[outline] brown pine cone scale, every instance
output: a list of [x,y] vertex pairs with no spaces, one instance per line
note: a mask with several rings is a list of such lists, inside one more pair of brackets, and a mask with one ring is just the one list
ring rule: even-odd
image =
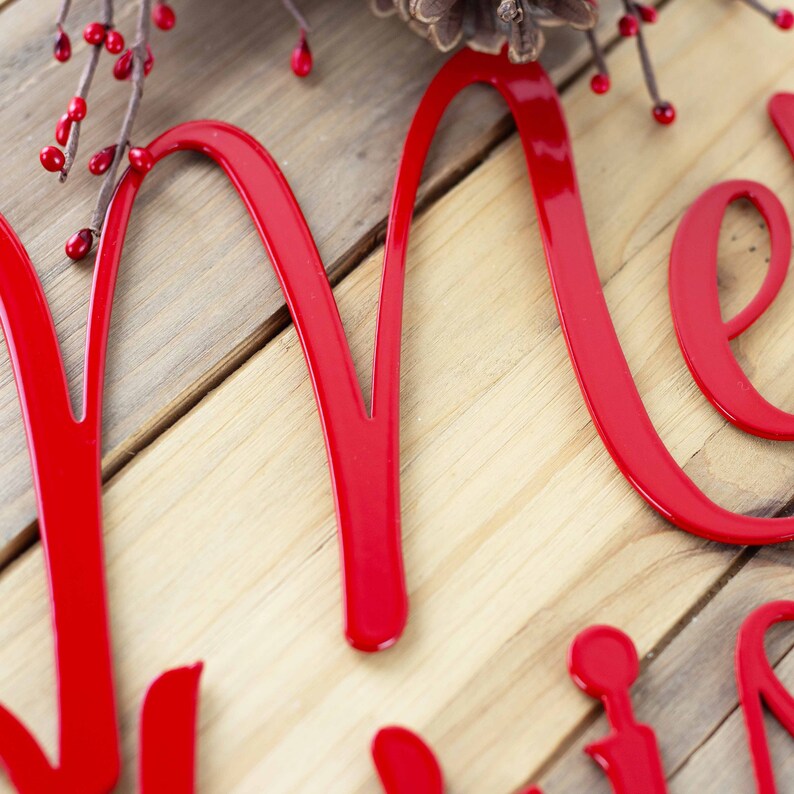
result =
[[440,50],[446,52],[463,43],[479,51],[497,53],[505,42],[509,43],[509,57],[513,62],[522,63],[538,59],[544,43],[542,27],[565,25],[581,30],[592,29],[597,21],[597,7],[589,0],[369,0],[371,9],[380,16],[396,13],[417,33],[426,37]]

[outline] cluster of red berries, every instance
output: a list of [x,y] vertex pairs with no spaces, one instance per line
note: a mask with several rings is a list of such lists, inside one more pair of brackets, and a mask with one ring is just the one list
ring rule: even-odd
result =
[[[628,38],[637,37],[641,52],[641,57],[647,85],[654,101],[652,112],[654,119],[659,123],[665,125],[672,124],[676,118],[676,110],[672,104],[659,98],[656,87],[656,82],[645,45],[642,39],[641,24],[655,24],[658,20],[658,12],[655,7],[630,0],[625,0],[626,12],[618,21],[618,30],[621,36]],[[794,12],[786,8],[775,10],[767,10],[761,3],[748,3],[761,11],[780,29],[786,31],[794,28]],[[593,76],[590,83],[592,91],[597,94],[606,94],[611,87],[610,78],[602,55],[598,51],[595,58],[600,71]]]
[[[88,44],[97,48],[104,46],[109,53],[119,56],[113,66],[114,77],[119,80],[131,79],[134,62],[133,49],[125,49],[124,37],[110,25],[92,21],[83,31],[83,37]],[[74,123],[79,123],[86,117],[87,107],[84,96],[75,96],[69,104],[67,111],[56,124],[55,139],[60,146],[67,147]],[[293,13],[301,27],[299,39],[291,54],[291,67],[296,76],[304,79],[311,73],[313,66],[313,56],[308,43],[304,20],[299,14]],[[115,172],[119,144],[112,144],[91,155],[87,167],[93,175],[103,175],[111,169]],[[72,235],[65,246],[66,253],[73,260],[82,259],[88,254],[94,244],[94,234],[91,229],[85,228]],[[48,146],[40,151],[41,164],[49,171],[61,172],[64,177],[68,169],[64,152],[56,146]],[[175,27],[176,16],[171,6],[161,0],[157,0],[152,10],[152,20],[155,26],[165,32]],[[153,165],[152,156],[146,148],[132,147],[128,154],[131,169],[143,173],[149,172]],[[60,23],[57,28],[54,46],[54,57],[61,62],[68,61],[72,53],[71,41]],[[154,64],[154,59],[151,49],[147,43],[147,56],[143,64],[144,76],[148,76]]]
[[[121,33],[111,26],[98,22],[91,22],[84,28],[83,37],[88,44],[95,47],[104,47],[111,55],[120,55],[113,67],[114,77],[119,80],[131,79],[133,65],[133,50],[125,48],[125,40]],[[66,146],[74,124],[84,120],[87,113],[87,104],[84,96],[75,96],[69,103],[66,113],[59,118],[55,131],[56,142],[61,146]],[[67,256],[74,260],[83,259],[93,247],[94,235],[90,229],[85,228],[71,236],[65,246]],[[108,171],[115,159],[118,146],[114,144],[95,153],[89,160],[88,169],[93,175],[101,175]],[[171,30],[176,25],[176,15],[171,6],[164,2],[157,2],[152,9],[152,22],[163,31]],[[62,172],[65,164],[65,153],[56,146],[45,146],[40,153],[40,160],[44,168],[51,172]],[[132,168],[142,173],[148,172],[154,166],[151,154],[144,148],[134,147],[129,150],[129,160]],[[61,62],[68,61],[72,53],[71,42],[67,33],[58,25],[54,46],[54,57]],[[144,62],[144,75],[148,76],[154,64],[154,59],[151,49],[147,44],[147,57]]]
[[[625,14],[620,19],[618,23],[618,28],[621,36],[628,37],[632,37],[637,35],[639,31],[639,22],[637,17],[632,14]],[[658,12],[655,7],[637,3],[636,7],[642,21],[649,24],[655,24],[658,20]]]
[[[640,24],[655,24],[658,20],[658,12],[655,7],[641,3],[634,2],[626,5],[628,12],[621,17],[618,23],[618,29],[621,36],[628,38],[640,36]],[[654,96],[655,103],[652,110],[653,116],[658,123],[665,125],[672,124],[676,117],[675,107],[669,102],[660,100]],[[591,79],[591,90],[597,94],[604,94],[608,92],[611,86],[610,78],[605,66]]]

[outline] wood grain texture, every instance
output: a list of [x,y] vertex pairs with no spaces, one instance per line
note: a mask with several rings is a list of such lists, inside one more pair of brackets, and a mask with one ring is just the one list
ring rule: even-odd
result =
[[[196,2],[179,9],[179,25],[167,35],[155,30],[153,44],[157,58],[133,138],[145,142],[176,123],[201,117],[216,117],[243,127],[269,147],[287,175],[305,211],[325,262],[334,277],[353,266],[374,244],[383,227],[401,144],[416,103],[443,59],[396,20],[374,20],[361,0],[346,3],[342,13],[336,0],[316,0],[311,9],[317,70],[307,81],[298,81],[287,66],[297,31],[277,1],[241,0],[231,9],[222,3]],[[286,323],[284,302],[257,237],[236,195],[218,171],[197,156],[181,155],[160,166],[136,204],[115,304],[107,377],[104,446],[106,472],[114,472]],[[50,57],[55,0],[21,0],[5,9],[0,20],[0,151],[5,165],[0,206],[25,244],[42,277],[59,332],[74,398],[78,403],[91,266],[70,266],[62,253],[65,239],[88,222],[99,184],[85,169],[89,155],[115,139],[129,88],[111,78],[112,57],[103,57],[90,98],[88,120],[83,126],[80,157],[65,187],[39,167],[38,148],[52,142],[54,123],[71,96],[86,55],[80,31],[96,12],[93,3],[76,2],[69,24],[75,51],[69,64],[58,64]],[[508,130],[503,105],[487,89],[473,89],[452,108],[431,156],[421,194],[423,202],[471,168]],[[31,537],[35,511],[16,395],[3,351],[0,386],[0,562]],[[564,81],[581,66],[586,55],[583,36],[560,32],[547,53],[555,79]],[[120,4],[117,22],[125,34],[132,35],[136,3]],[[611,37],[618,1],[608,3],[603,35]]]
[[[316,411],[294,331],[282,332],[116,476],[106,490],[107,559],[126,766],[122,791],[133,792],[137,713],[144,686],[166,667],[206,658],[200,722],[200,786],[206,792],[377,791],[366,747],[377,727],[397,721],[420,731],[441,755],[453,792],[511,791],[541,770],[592,715],[591,703],[574,690],[564,671],[565,648],[576,631],[593,622],[611,622],[630,632],[644,655],[656,648],[732,568],[741,551],[691,538],[657,518],[621,478],[595,434],[576,386],[555,318],[519,145],[512,139],[419,218],[413,239],[407,285],[403,385],[403,490],[406,561],[413,611],[408,633],[395,649],[370,658],[346,648],[340,632],[335,522]],[[764,100],[775,87],[785,87],[794,62],[788,43],[759,24],[757,40],[746,35],[754,19],[741,9],[710,0],[701,4],[672,3],[654,37],[666,89],[679,105],[682,123],[671,131],[653,125],[628,46],[618,48],[613,65],[624,76],[608,100],[597,102],[582,85],[565,94],[586,205],[606,295],[630,364],[653,418],[677,459],[721,504],[770,515],[790,503],[793,479],[790,447],[752,439],[727,426],[696,391],[677,350],[666,303],[666,257],[681,210],[702,190],[727,175],[760,178],[793,207],[792,166],[764,114]],[[0,695],[52,748],[55,734],[49,625],[40,549],[34,546],[0,575]],[[791,359],[791,288],[737,347],[767,397],[786,406]],[[335,289],[360,373],[370,360],[379,266],[376,252]],[[734,307],[748,298],[764,267],[762,242],[740,253],[729,245],[724,280]],[[739,211],[732,219],[736,246],[758,238],[757,218]],[[791,578],[781,567],[779,587]]]

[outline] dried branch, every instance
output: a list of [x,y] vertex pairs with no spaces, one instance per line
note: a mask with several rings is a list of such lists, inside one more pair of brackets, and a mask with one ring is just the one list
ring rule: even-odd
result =
[[68,16],[71,6],[71,0],[61,0],[61,3],[58,15],[56,21],[56,25],[58,28],[62,27],[66,20]]
[[608,75],[609,73],[604,51],[593,30],[589,28],[585,33],[590,46],[594,62],[599,73],[603,75]]
[[119,133],[113,161],[104,176],[89,228],[96,236],[100,235],[106,212],[116,184],[116,176],[122,159],[126,152],[143,93],[145,75],[144,64],[147,57],[150,34],[150,24],[152,0],[140,0],[136,37],[135,41],[131,48],[133,59],[131,79],[132,89],[126,112]]
[[768,17],[774,22],[775,20],[776,12],[757,0],[743,0],[746,4],[755,10]]
[[642,16],[636,4],[633,0],[624,0],[624,5],[627,13],[633,16],[637,21],[637,29],[636,36],[638,51],[644,78],[648,92],[656,106],[660,105],[663,101],[659,95],[658,85],[648,49],[644,37]]

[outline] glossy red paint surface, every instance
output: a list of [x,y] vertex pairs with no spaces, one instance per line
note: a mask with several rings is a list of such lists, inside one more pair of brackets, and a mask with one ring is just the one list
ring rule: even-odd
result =
[[[760,395],[738,363],[728,343],[746,330],[767,310],[778,294],[787,276],[792,246],[792,235],[785,209],[775,195],[763,185],[745,180],[735,180],[718,185],[707,191],[689,208],[679,227],[671,253],[669,287],[672,314],[682,352],[696,382],[710,401],[729,421],[750,434],[777,440],[794,440],[794,414],[782,410],[771,404]],[[737,316],[726,322],[722,321],[717,288],[717,256],[720,226],[726,209],[732,202],[742,198],[751,201],[764,219],[770,235],[771,251],[767,275],[757,294]],[[770,116],[789,150],[794,156],[794,94],[777,94],[769,103]]]
[[157,678],[146,693],[141,718],[141,729],[140,794],[193,794],[195,787],[195,729],[197,717],[199,681],[203,666],[199,663],[189,667],[184,667],[169,671]]
[[380,730],[373,740],[371,750],[374,762],[386,794],[443,794],[444,784],[442,772],[434,754],[418,735],[402,727],[388,727]]
[[592,626],[578,635],[569,649],[568,665],[571,678],[589,696],[601,701],[612,730],[609,735],[587,746],[586,751],[600,766],[609,779],[615,794],[666,794],[667,788],[660,754],[654,731],[648,726],[637,722],[634,716],[630,693],[630,688],[639,676],[639,662],[634,644],[626,634],[609,626]]
[[[754,182],[739,180],[718,184],[703,194],[687,211],[677,231],[670,258],[669,289],[672,315],[681,350],[694,379],[712,404],[731,422],[746,432],[771,439],[794,440],[794,416],[769,403],[755,388],[737,360],[729,343],[753,324],[773,302],[785,280],[791,255],[792,237],[786,212],[779,200],[768,188]],[[731,202],[747,198],[760,212],[771,234],[771,255],[767,275],[759,291],[745,308],[729,321],[723,321],[719,302],[717,272],[717,257],[720,228],[725,211]]]

